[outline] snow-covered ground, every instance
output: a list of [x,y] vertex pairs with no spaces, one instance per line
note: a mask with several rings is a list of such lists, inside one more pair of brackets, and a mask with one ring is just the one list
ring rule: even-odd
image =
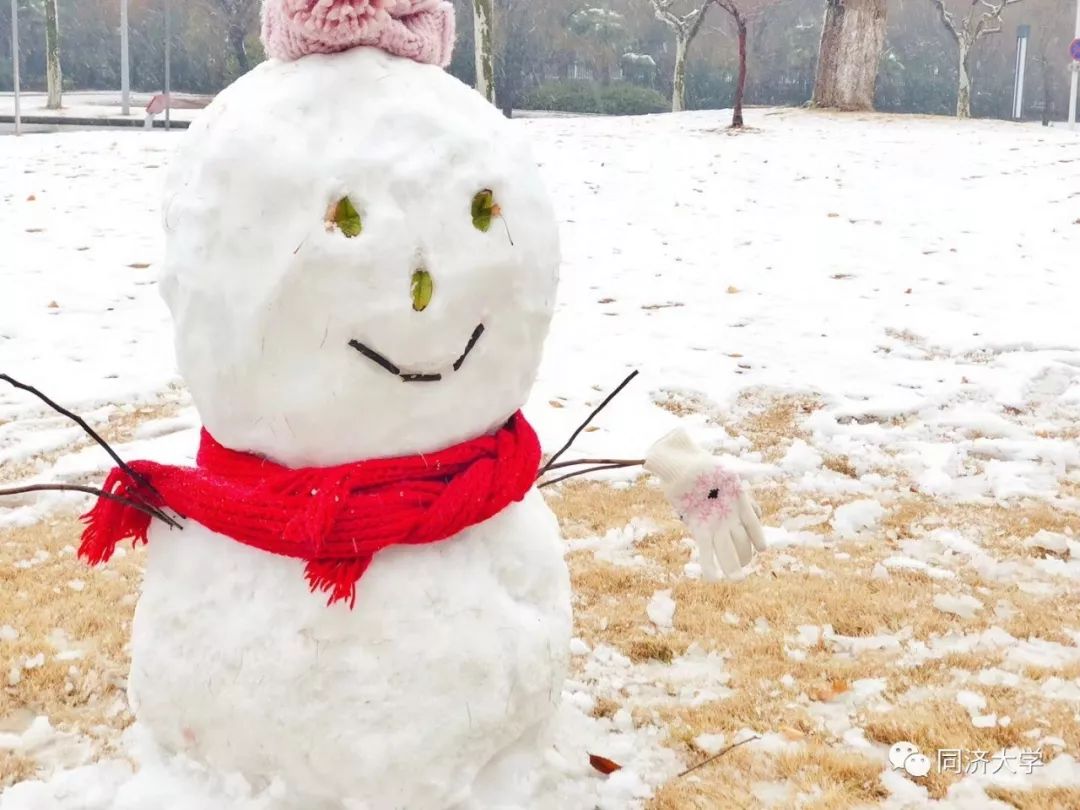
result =
[[[980,690],[1017,678],[1052,701],[1080,700],[1080,620],[1019,638],[1008,624],[1024,597],[1055,605],[1075,597],[1080,573],[1080,349],[1075,310],[1080,297],[1080,138],[1068,131],[990,122],[757,110],[752,131],[730,135],[722,114],[522,121],[531,133],[561,221],[565,259],[559,308],[528,414],[551,449],[633,368],[643,373],[578,443],[581,455],[638,457],[660,433],[681,421],[751,479],[771,518],[774,545],[746,580],[762,589],[814,567],[801,553],[831,552],[842,566],[855,565],[864,546],[881,552],[866,561],[866,582],[924,582],[930,614],[959,624],[935,635],[915,630],[848,635],[821,621],[800,625],[785,642],[792,662],[814,650],[855,659],[868,650],[907,668],[951,654],[1000,651],[1000,666],[972,673],[952,689],[976,728],[1009,724],[989,710]],[[0,371],[32,383],[101,426],[125,421],[142,409],[164,417],[137,425],[122,450],[127,457],[191,458],[197,421],[173,367],[170,326],[154,282],[162,254],[157,191],[176,134],[100,132],[0,140]],[[797,743],[766,727],[701,736],[681,748],[631,710],[731,699],[723,650],[706,637],[666,665],[634,663],[613,646],[576,641],[578,670],[568,689],[569,725],[628,768],[605,782],[567,764],[589,801],[611,809],[632,806],[693,759],[753,731],[764,736],[736,753],[778,757]],[[0,387],[0,480],[95,480],[108,459],[24,394]],[[927,806],[926,787],[888,766],[881,740],[868,742],[859,721],[866,711],[884,711],[881,682],[866,677],[810,713],[837,745],[881,760],[882,807]],[[1046,756],[1034,776],[1014,775],[1007,788],[1080,788],[1076,725],[1061,730],[1049,718],[1030,739]],[[638,549],[651,530],[647,520],[572,543],[615,567],[651,565]],[[659,636],[680,631],[679,586],[661,579],[639,620]],[[29,527],[67,502],[53,495],[5,501],[0,527]],[[960,515],[1037,508],[1053,516],[1048,528],[965,526]],[[949,807],[993,807],[980,785],[1005,783],[971,776],[954,784]],[[50,733],[40,724],[0,738],[0,751],[33,752]],[[788,807],[813,795],[762,781],[756,800]],[[113,787],[129,777],[115,762],[69,782],[83,789],[91,773]],[[739,616],[737,600],[729,624],[750,635],[770,628],[760,615]],[[796,413],[771,439],[762,425],[781,402]],[[900,514],[915,498],[938,509],[897,529]],[[0,801],[4,810],[49,806],[18,803],[35,789],[24,785]],[[629,707],[604,718],[595,703],[621,695]],[[0,619],[18,634],[19,615]],[[1053,675],[1032,680],[1032,667]]]

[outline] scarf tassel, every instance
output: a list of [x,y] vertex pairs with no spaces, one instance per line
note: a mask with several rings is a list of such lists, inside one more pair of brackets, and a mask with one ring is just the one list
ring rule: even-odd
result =
[[328,595],[327,606],[333,605],[338,602],[347,602],[350,610],[355,607],[357,583],[370,565],[372,558],[368,556],[354,559],[332,560],[312,560],[306,564],[306,578],[312,593],[322,592]]
[[[147,544],[151,515],[133,508],[119,501],[102,497],[96,503],[93,508],[80,518],[86,525],[79,550],[79,557],[94,565],[108,562],[115,552],[116,545],[123,540],[131,539],[136,544]],[[104,492],[135,503],[146,502],[145,490],[132,480],[126,471],[116,468],[109,475],[103,488]]]

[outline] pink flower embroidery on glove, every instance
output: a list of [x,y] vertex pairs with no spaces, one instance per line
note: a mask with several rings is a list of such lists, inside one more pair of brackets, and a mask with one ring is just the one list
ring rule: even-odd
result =
[[741,483],[737,476],[718,466],[699,475],[695,483],[680,499],[681,512],[685,521],[689,523],[714,524],[726,520],[734,514],[741,491]]

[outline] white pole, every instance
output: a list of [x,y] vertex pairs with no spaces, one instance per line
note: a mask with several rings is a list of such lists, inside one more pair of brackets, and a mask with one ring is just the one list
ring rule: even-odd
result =
[[[1075,127],[1076,121],[1077,107],[1078,87],[1080,63],[1074,60],[1070,66],[1072,69],[1069,108],[1069,123],[1070,127]],[[1077,4],[1075,30],[1075,37],[1080,39],[1080,0],[1077,0]]]
[[126,116],[130,114],[130,67],[129,44],[129,25],[128,14],[129,0],[121,0],[121,80],[122,102],[122,115]]
[[12,26],[12,50],[13,72],[14,100],[15,134],[21,134],[20,75],[20,64],[18,18],[17,0],[11,0]]
[[164,90],[166,110],[165,111],[165,129],[168,130],[171,126],[171,23],[170,0],[164,0],[165,26],[165,86]]
[[1024,87],[1026,69],[1027,45],[1030,28],[1026,26],[1018,26],[1018,32],[1015,73],[1013,117],[1017,121],[1022,120]]

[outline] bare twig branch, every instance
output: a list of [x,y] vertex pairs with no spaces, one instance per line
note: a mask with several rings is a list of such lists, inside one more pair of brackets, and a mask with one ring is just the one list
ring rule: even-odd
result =
[[641,466],[636,462],[628,462],[626,463],[620,463],[600,465],[569,473],[560,477],[538,484],[537,488],[542,489],[573,478],[586,475],[595,472],[623,469],[635,466]]
[[760,736],[754,736],[738,742],[731,744],[715,755],[680,773],[676,778],[681,778],[711,763],[724,756],[731,751],[741,746],[760,739]]
[[574,432],[568,440],[551,458],[538,474],[538,478],[547,473],[558,460],[573,444],[580,435],[598,414],[641,373],[636,370],[629,375],[622,382],[589,416]]
[[548,465],[546,469],[551,470],[562,469],[576,466],[593,465],[610,465],[615,464],[629,466],[640,466],[645,464],[644,459],[637,460],[615,459],[583,459],[579,460],[559,462]]
[[141,502],[136,502],[96,488],[78,485],[54,484],[41,484],[21,486],[12,488],[0,489],[0,497],[43,492],[74,492],[92,495],[120,503],[150,516],[164,521],[174,528],[183,530],[181,525],[156,508]]
[[6,374],[0,374],[0,380],[5,382],[18,389],[28,392],[37,398],[51,409],[72,421],[77,425],[112,458],[114,462],[134,480],[156,494],[160,495],[146,479],[127,465],[104,439],[80,416],[58,404],[38,389],[15,379]]
[[[8,375],[0,373],[0,381],[6,382],[13,387],[31,394],[50,408],[76,424],[109,455],[116,464],[134,481],[160,498],[160,494],[146,478],[130,467],[96,431],[81,417],[60,405],[38,389],[15,379]],[[163,511],[144,500],[140,502],[146,507],[140,511],[146,511],[174,528],[182,528],[180,524]]]
[[954,15],[945,7],[944,0],[931,0],[934,6],[938,9],[941,20],[946,29],[953,38],[958,41],[960,40],[960,32],[955,23]]

